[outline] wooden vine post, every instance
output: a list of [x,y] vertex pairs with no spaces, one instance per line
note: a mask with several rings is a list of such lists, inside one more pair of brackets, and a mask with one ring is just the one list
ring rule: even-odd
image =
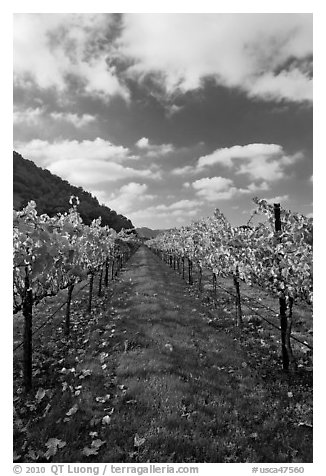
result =
[[68,293],[66,309],[65,320],[65,335],[67,335],[67,337],[70,333],[70,309],[71,305],[72,293],[74,288],[74,284],[70,284],[68,287]]
[[192,285],[193,284],[192,271],[192,262],[188,257],[188,273],[189,285]]
[[213,272],[212,281],[213,293],[213,297],[215,308],[217,304],[217,281],[216,274],[217,273]]
[[103,264],[101,267],[99,278],[98,293],[98,297],[101,297],[102,295],[102,285],[103,269]]
[[93,291],[94,273],[92,272],[90,273],[89,290],[89,296],[87,312],[89,312],[90,313],[92,309],[92,295]]
[[[289,369],[289,356],[288,352],[286,338],[287,340],[287,307],[286,300],[284,292],[281,292],[279,299],[280,313],[281,338],[282,346],[282,355],[283,369],[287,372]],[[281,242],[281,239],[279,235],[281,231],[280,205],[281,204],[274,204],[274,209],[275,227],[276,235]],[[281,268],[279,271],[281,272]]]
[[241,327],[243,323],[242,317],[241,298],[240,291],[239,274],[239,270],[237,265],[236,270],[236,271],[233,276],[233,281],[236,293],[236,326]]
[[198,288],[199,292],[202,292],[202,267],[200,263],[198,263],[199,272],[198,283]]
[[24,386],[26,393],[32,389],[32,321],[33,295],[31,287],[30,289],[30,284],[28,267],[26,265],[25,270],[25,278],[24,287],[25,285],[23,304],[24,328],[23,346],[24,352]]
[[108,281],[109,265],[109,259],[110,258],[106,257],[105,266],[105,272],[104,281],[105,287],[108,287]]
[[118,272],[120,268],[120,255],[118,254],[116,261],[116,267],[115,276],[119,275],[118,274]]

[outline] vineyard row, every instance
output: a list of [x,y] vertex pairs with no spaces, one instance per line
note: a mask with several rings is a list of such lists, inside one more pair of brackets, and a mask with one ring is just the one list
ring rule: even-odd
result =
[[253,215],[263,215],[266,219],[257,226],[233,227],[217,208],[213,216],[195,222],[188,226],[166,232],[147,242],[148,246],[156,252],[168,255],[170,260],[181,260],[183,277],[185,260],[188,264],[189,281],[191,285],[193,262],[197,266],[199,273],[199,289],[201,286],[202,272],[204,268],[213,273],[213,288],[216,293],[216,278],[220,277],[233,279],[236,297],[237,325],[242,326],[242,317],[240,287],[241,280],[250,285],[257,285],[276,294],[279,300],[283,366],[286,371],[295,364],[290,342],[293,316],[293,305],[296,299],[302,299],[311,305],[313,292],[313,274],[312,270],[313,244],[313,223],[311,219],[304,216],[281,208],[279,204],[269,205],[266,200],[253,199],[256,205]]
[[55,296],[61,289],[68,289],[68,293],[66,313],[66,332],[69,332],[70,304],[74,286],[88,277],[90,286],[88,308],[90,313],[92,298],[94,274],[100,272],[100,287],[104,276],[104,282],[107,286],[110,262],[113,274],[114,264],[121,268],[122,261],[127,258],[137,245],[137,241],[133,236],[123,231],[119,233],[107,227],[101,227],[101,219],[94,220],[90,226],[84,224],[77,210],[78,201],[77,197],[71,197],[72,206],[68,213],[60,214],[53,217],[44,214],[38,216],[35,202],[30,202],[22,211],[14,211],[13,301],[14,307],[14,312],[22,311],[24,318],[24,383],[27,391],[32,387],[32,338],[33,306],[48,296]]

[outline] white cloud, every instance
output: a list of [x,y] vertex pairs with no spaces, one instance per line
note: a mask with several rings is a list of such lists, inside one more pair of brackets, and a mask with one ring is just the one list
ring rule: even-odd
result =
[[196,216],[200,205],[200,202],[197,200],[180,200],[180,201],[167,205],[162,204],[156,205],[141,209],[135,212],[129,214],[133,220],[143,220],[148,219],[159,220],[172,218],[182,218],[182,219]]
[[46,167],[60,161],[83,160],[91,162],[95,160],[120,161],[131,158],[129,149],[122,146],[115,146],[110,142],[100,138],[93,140],[84,140],[80,142],[76,140],[66,140],[51,142],[39,139],[35,139],[27,143],[16,143],[15,147],[23,156],[36,162],[38,165]]
[[167,211],[192,209],[197,208],[199,204],[198,200],[192,200],[184,199],[173,203],[169,205],[159,204],[154,208],[158,211]]
[[203,156],[198,159],[197,167],[198,169],[217,164],[221,164],[227,167],[232,167],[234,159],[246,159],[250,160],[259,159],[262,157],[268,157],[278,155],[282,152],[282,146],[275,144],[269,144],[255,143],[242,146],[241,145],[237,145],[227,148],[218,149],[209,155]]
[[91,160],[79,159],[72,159],[68,161],[61,160],[53,163],[48,168],[51,172],[63,178],[67,179],[70,183],[82,186],[87,189],[91,186],[93,187],[100,183],[113,182],[120,180],[140,177],[145,178],[153,178],[153,174],[148,170],[138,170],[130,167],[126,167],[118,163],[95,159]]
[[36,125],[49,119],[56,121],[61,121],[73,124],[76,128],[80,128],[90,124],[96,120],[95,116],[88,114],[84,114],[80,115],[73,113],[64,112],[60,112],[54,111],[48,114],[42,107],[24,109],[15,107],[17,108],[14,108],[13,119],[14,124],[32,125]]
[[[109,14],[55,13],[20,13],[14,15],[14,79],[16,83],[28,85],[34,80],[40,88],[56,87],[60,92],[66,89],[69,76],[76,76],[82,84],[86,93],[99,95],[105,98],[118,94],[128,100],[130,92],[119,79],[113,60],[122,58],[131,64],[123,74],[141,79],[149,73],[156,73],[164,84],[167,94],[173,98],[175,92],[184,92],[201,87],[203,77],[214,78],[218,84],[243,89],[249,96],[267,99],[297,101],[312,101],[311,65],[307,59],[312,53],[312,14],[161,14],[124,14],[121,36],[109,42],[108,37],[115,27],[113,16]],[[172,115],[180,110],[180,106],[172,104],[167,114]]]
[[285,178],[288,174],[285,168],[296,163],[297,161],[302,159],[303,157],[302,153],[299,152],[290,156],[286,155],[282,155],[278,157],[258,157],[254,159],[248,161],[241,164],[239,168],[236,172],[238,174],[246,174],[250,177],[256,180],[262,179],[266,181],[273,181]]
[[39,139],[33,140],[27,143],[15,143],[15,150],[20,153],[27,159],[33,160],[38,166],[45,167],[53,173],[58,175],[74,184],[83,186],[87,188],[97,189],[96,184],[101,183],[124,179],[128,179],[140,177],[144,178],[159,179],[160,175],[159,170],[145,169],[136,169],[133,167],[123,165],[119,162],[125,162],[130,159],[134,159],[134,156],[129,155],[129,149],[122,146],[117,146],[100,138],[98,138],[92,141],[86,140],[79,142],[75,140],[70,141],[66,140],[51,143]]
[[265,199],[267,202],[272,204],[277,203],[281,203],[289,200],[289,196],[287,195],[283,195],[279,196],[275,196],[270,198],[265,198]]
[[119,213],[128,213],[132,211],[137,211],[138,207],[143,207],[143,202],[148,200],[152,200],[156,196],[146,193],[149,187],[145,184],[140,184],[135,182],[131,182],[127,184],[122,186],[117,193],[111,194],[107,200],[108,205]]
[[39,107],[35,108],[31,108],[23,109],[15,108],[13,114],[13,123],[16,124],[20,124],[33,125],[37,124],[44,113],[43,109]]
[[171,172],[174,175],[181,175],[179,176],[190,174],[196,173],[196,169],[192,166],[186,165],[188,166],[185,166],[173,169]]
[[144,137],[140,139],[136,142],[136,146],[139,148],[143,149],[147,149],[149,146],[149,139]]
[[140,149],[146,151],[146,156],[149,157],[154,157],[163,156],[174,151],[174,148],[172,144],[161,144],[159,145],[151,144],[148,138],[144,137],[137,141],[135,145]]
[[232,198],[240,194],[248,193],[248,190],[240,189],[234,187],[232,180],[227,178],[221,177],[213,177],[211,178],[203,178],[196,181],[192,183],[192,187],[196,190],[196,195],[201,198],[209,202],[213,202],[219,200],[227,200]]
[[230,169],[234,169],[236,174],[244,174],[255,180],[274,181],[283,178],[286,174],[285,168],[294,164],[304,156],[299,152],[292,155],[286,155],[281,145],[271,144],[256,143],[242,146],[237,145],[227,148],[218,149],[208,155],[199,158],[197,164],[196,170],[199,172],[208,166],[221,165]]
[[73,124],[76,128],[80,128],[85,126],[88,125],[96,120],[96,117],[92,115],[88,114],[84,114],[80,115],[80,116],[74,113],[58,112],[53,112],[49,114],[51,118],[57,121],[62,121],[67,122]]
[[249,95],[255,97],[261,97],[267,100],[277,98],[281,99],[285,98],[294,102],[299,102],[303,100],[312,101],[313,97],[312,83],[312,79],[310,79],[298,69],[296,69],[289,71],[283,71],[277,75],[269,72],[259,77],[249,89]]
[[112,16],[104,14],[60,14],[56,13],[46,14],[27,14],[22,13],[14,15],[14,80],[21,83],[23,82],[30,83],[30,77],[40,88],[49,88],[53,86],[62,91],[66,88],[68,75],[76,75],[84,85],[85,91],[94,94],[109,95],[119,94],[127,98],[129,93],[118,81],[114,68],[108,66],[106,59],[112,48],[106,39],[106,35],[112,26]]
[[248,95],[268,99],[296,101],[312,100],[312,82],[309,75],[309,61],[307,69],[307,57],[312,54],[312,14],[211,14],[149,14],[145,14],[127,14],[124,18],[124,28],[118,43],[119,53],[134,60],[128,70],[129,75],[141,78],[149,73],[157,72],[163,80],[168,93],[173,93],[179,90],[183,92],[200,87],[202,78],[207,77],[215,78],[216,82],[227,87],[236,87],[245,91]]
[[263,191],[269,190],[270,186],[268,185],[266,181],[264,181],[259,184],[252,183],[248,186],[248,190],[252,192]]

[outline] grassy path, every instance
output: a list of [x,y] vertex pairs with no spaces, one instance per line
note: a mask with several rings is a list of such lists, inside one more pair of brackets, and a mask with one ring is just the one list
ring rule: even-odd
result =
[[[93,325],[84,329],[82,350],[75,368],[69,374],[67,369],[73,365],[72,359],[65,361],[65,373],[58,384],[66,388],[64,392],[61,388],[54,391],[50,410],[28,430],[41,447],[50,438],[57,438],[66,443],[51,459],[56,462],[243,462],[312,462],[312,430],[298,423],[295,416],[299,412],[297,399],[282,385],[273,387],[273,392],[250,364],[245,349],[232,334],[212,328],[199,299],[190,295],[186,283],[145,247],[140,247],[121,274],[106,309]],[[86,447],[95,454],[87,455]],[[73,408],[72,415],[66,415]]]

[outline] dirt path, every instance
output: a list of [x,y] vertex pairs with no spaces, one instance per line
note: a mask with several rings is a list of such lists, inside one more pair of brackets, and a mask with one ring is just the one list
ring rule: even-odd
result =
[[[98,322],[84,337],[87,342],[86,351],[79,360],[75,373],[65,380],[75,392],[60,394],[38,430],[44,443],[50,436],[63,440],[67,444],[54,457],[53,461],[140,462],[273,462],[311,461],[311,433],[295,425],[293,418],[295,402],[288,394],[288,389],[278,390],[277,394],[271,395],[260,376],[250,367],[245,351],[232,335],[212,328],[199,299],[191,296],[185,282],[143,245],[133,256],[115,284],[113,295]],[[102,442],[93,456],[86,456],[84,448],[94,449],[94,437]],[[64,422],[63,417],[74,404],[79,409]]]

